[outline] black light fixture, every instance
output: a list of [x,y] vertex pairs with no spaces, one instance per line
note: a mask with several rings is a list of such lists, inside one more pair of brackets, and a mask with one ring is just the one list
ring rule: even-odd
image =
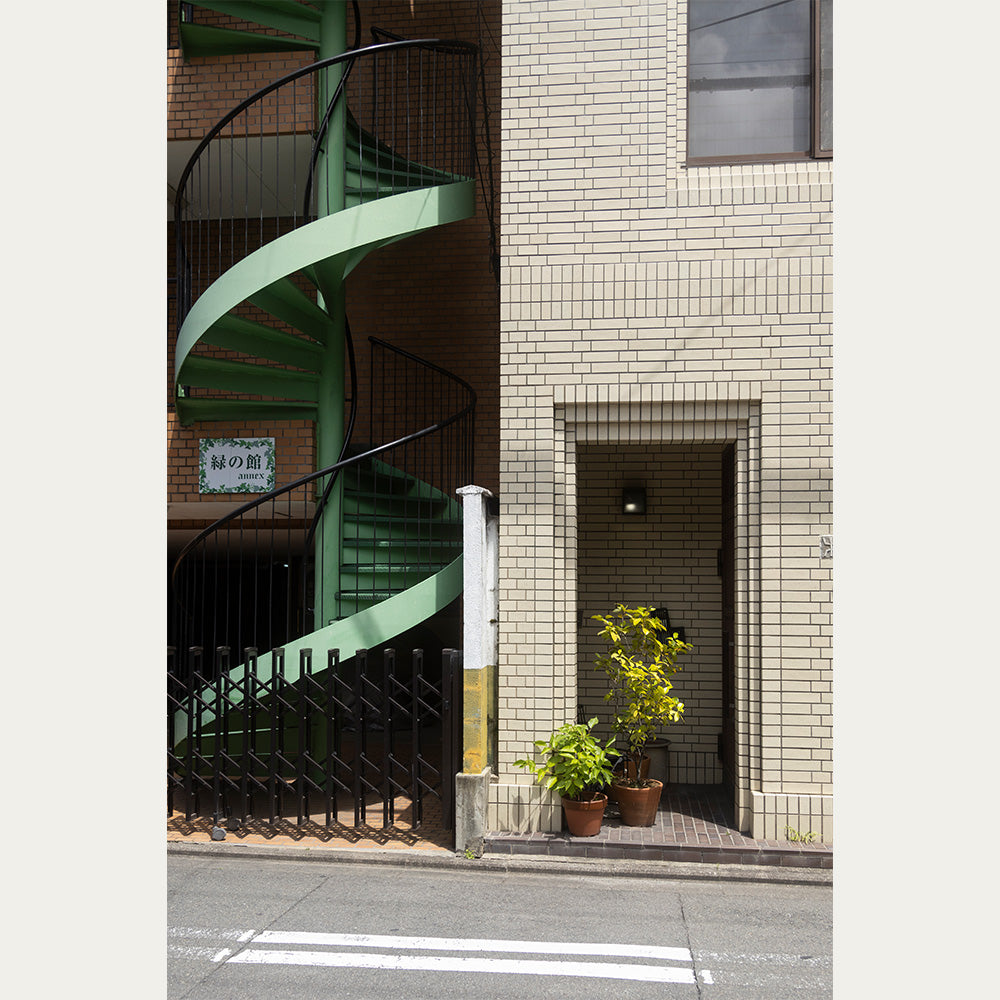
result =
[[642,514],[646,514],[646,492],[644,487],[640,486],[631,486],[623,488],[622,493],[622,513],[627,515]]

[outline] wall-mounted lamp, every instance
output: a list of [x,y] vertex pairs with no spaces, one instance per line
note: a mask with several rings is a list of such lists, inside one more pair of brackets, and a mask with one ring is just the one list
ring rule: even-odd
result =
[[646,492],[644,487],[639,486],[637,487],[625,487],[622,491],[622,513],[627,515],[636,514],[646,514]]

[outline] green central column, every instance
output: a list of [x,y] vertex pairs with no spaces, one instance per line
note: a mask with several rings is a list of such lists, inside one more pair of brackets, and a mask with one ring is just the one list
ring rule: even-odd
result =
[[[318,468],[328,467],[338,460],[344,442],[345,358],[345,294],[343,274],[325,271],[318,303],[325,308],[333,322],[320,373],[316,442]],[[316,570],[316,623],[319,628],[327,624],[339,614],[336,595],[340,588],[342,521],[342,486],[338,483],[330,497],[317,533]],[[330,215],[345,208],[345,163],[346,105],[342,99],[330,119],[316,177],[318,215]],[[346,4],[340,0],[327,0],[321,7],[319,60],[346,52]],[[318,82],[318,112],[321,120],[343,74],[342,65],[321,72]]]

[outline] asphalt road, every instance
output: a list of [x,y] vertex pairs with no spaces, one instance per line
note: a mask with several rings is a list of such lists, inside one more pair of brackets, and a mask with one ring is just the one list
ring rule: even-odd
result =
[[832,891],[829,886],[700,882],[622,877],[432,870],[339,863],[171,856],[168,865],[168,995],[171,1000],[269,998],[296,1000],[363,998],[534,1000],[567,997],[729,1000],[818,1000],[832,997]]

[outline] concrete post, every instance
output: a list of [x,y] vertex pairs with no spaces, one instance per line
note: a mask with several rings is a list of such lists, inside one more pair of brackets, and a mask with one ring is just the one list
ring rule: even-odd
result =
[[463,498],[464,570],[463,659],[464,669],[463,771],[456,776],[456,848],[481,856],[486,828],[487,793],[494,755],[498,617],[498,516],[489,508],[493,495],[483,487],[467,486],[456,491]]

